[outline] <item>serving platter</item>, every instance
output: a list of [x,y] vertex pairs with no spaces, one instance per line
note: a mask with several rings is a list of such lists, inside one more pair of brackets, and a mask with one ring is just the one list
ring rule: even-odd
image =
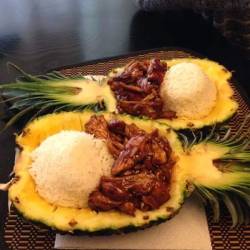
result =
[[[5,224],[5,229],[4,238],[8,246],[12,249],[52,249],[54,245],[55,232],[46,229],[42,229],[30,224],[17,216],[14,210],[11,209],[10,213],[6,219]],[[58,70],[62,73],[68,76],[76,75],[79,73],[86,75],[99,75],[106,74],[113,68],[119,67],[134,59],[143,59],[152,58],[167,59],[187,57],[198,57],[195,53],[187,51],[175,49],[164,49],[155,51],[145,52],[113,58],[110,58],[86,63],[79,65],[64,67]],[[233,229],[231,229],[231,223],[229,215],[223,214],[221,221],[218,223],[213,223],[211,212],[208,207],[207,212],[207,216],[211,240],[213,249],[249,249],[250,241],[250,225],[243,225]],[[239,109],[236,115],[230,120],[229,124],[232,128],[233,131],[236,131],[244,119],[246,115],[250,113],[250,109],[246,100],[244,100],[238,88],[235,80],[233,79],[231,83],[235,93],[235,98],[239,104]]]

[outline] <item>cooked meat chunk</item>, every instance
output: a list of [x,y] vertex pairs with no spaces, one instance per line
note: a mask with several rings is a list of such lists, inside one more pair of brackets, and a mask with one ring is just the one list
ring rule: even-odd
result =
[[147,136],[143,135],[139,135],[131,138],[126,144],[124,149],[120,154],[114,163],[111,174],[115,176],[133,167],[136,163],[141,161],[145,157],[145,153],[144,148],[146,143],[148,139]]
[[147,116],[153,119],[161,118],[161,116],[157,114],[155,110],[157,109],[161,109],[162,108],[162,104],[160,99],[158,98],[152,98],[154,99],[150,101],[138,100],[130,100],[132,101],[126,100],[121,100],[119,101],[118,110],[121,113],[127,113],[131,114],[135,116],[140,116],[142,115]]
[[[153,187],[156,180],[156,178],[153,174],[147,173],[140,173],[138,174],[130,175],[122,177],[103,177],[101,180],[101,187],[103,190],[103,184],[104,186],[108,184],[109,188],[111,185],[116,188],[115,189],[120,190],[114,194],[118,196],[114,199],[118,201],[122,195],[126,193],[127,195],[130,191],[130,193],[134,193],[137,195],[142,195],[149,194]],[[113,193],[107,193],[106,195],[110,197],[111,194],[113,197]]]
[[158,208],[170,198],[169,190],[168,189],[168,185],[165,184],[165,183],[158,181],[156,181],[152,191],[151,194],[147,195],[148,196],[143,196],[142,201],[149,207],[148,210],[158,209],[156,208]]
[[117,108],[120,113],[126,113],[134,115],[144,115],[154,119],[161,118],[165,118],[172,119],[176,117],[175,112],[169,111],[163,111],[163,102],[160,95],[160,88],[165,74],[167,70],[167,64],[157,59],[151,59],[153,60],[136,61],[132,61],[126,65],[122,72],[118,73],[108,81],[108,85],[109,84],[116,97],[117,101]]
[[129,124],[131,125],[126,125],[125,130],[125,136],[130,139],[130,138],[134,136],[146,134],[144,133],[146,132],[140,129],[134,124]]
[[113,120],[107,122],[103,116],[93,116],[86,126],[86,130],[95,136],[106,140],[110,152],[115,159],[111,172],[112,177],[103,176],[97,189],[90,194],[89,199],[89,205],[91,209],[98,211],[106,211],[115,209],[133,216],[136,209],[140,209],[144,211],[153,210],[158,208],[170,198],[169,190],[171,179],[172,168],[175,163],[171,156],[171,149],[167,139],[163,137],[159,134],[158,130],[148,133],[140,129],[134,124],[127,125],[123,121]]
[[115,159],[118,158],[119,155],[121,151],[121,147],[120,149],[121,144],[119,142],[113,141],[108,139],[107,142],[107,144],[109,151]]
[[127,201],[130,197],[130,195],[128,191],[123,187],[122,182],[123,179],[111,178],[106,177],[102,177],[100,185],[100,188],[103,193],[110,198],[117,201]]
[[103,115],[98,115],[100,116],[92,115],[90,119],[85,125],[86,132],[94,135],[96,138],[105,139],[107,143],[108,148],[110,152],[113,156],[115,158],[117,158],[122,150],[123,150],[123,140],[125,139],[119,136],[121,135],[113,133],[110,131],[110,127]]
[[132,202],[125,202],[121,204],[118,209],[122,212],[132,216],[134,216],[136,209],[135,204]]
[[140,174],[131,175],[123,178],[123,187],[130,192],[131,192],[137,195],[144,195],[150,193],[155,183],[156,179],[154,175],[149,173],[138,173]]
[[101,116],[94,115],[92,116],[91,116],[90,120],[85,124],[85,128],[87,133],[92,134],[97,138],[104,139],[108,139],[109,135],[108,124],[104,117],[105,116],[99,115]]
[[162,63],[161,63],[159,59],[152,59],[150,62],[149,66],[147,70],[147,77],[148,81],[149,81],[155,84],[160,85],[163,79],[165,73],[167,69],[166,64]]
[[120,135],[124,136],[125,132],[126,125],[125,122],[118,120],[112,120],[108,122],[108,127],[109,131],[114,133]]
[[106,211],[117,208],[121,203],[113,200],[104,195],[100,192],[98,191],[94,191],[89,195],[88,204],[91,209],[98,211]]
[[164,138],[158,135],[158,131],[156,130],[152,132],[152,145],[151,143],[152,149],[152,163],[157,165],[158,164],[163,164],[167,163],[169,157],[171,153],[170,147],[168,141]]
[[127,83],[135,83],[139,77],[141,77],[146,74],[148,66],[148,61],[141,62],[134,60],[133,60],[125,66],[124,71],[123,71],[114,77],[114,80],[119,81],[123,81]]

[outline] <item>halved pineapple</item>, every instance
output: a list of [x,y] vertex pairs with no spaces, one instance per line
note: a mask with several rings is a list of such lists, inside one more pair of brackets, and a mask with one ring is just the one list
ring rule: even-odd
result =
[[[216,193],[225,198],[225,203],[233,213],[233,223],[243,222],[237,218],[244,218],[248,215],[243,213],[237,217],[237,211],[242,212],[243,206],[249,206],[250,176],[250,167],[249,169],[250,154],[248,150],[244,149],[247,146],[245,141],[241,147],[237,141],[224,138],[220,140],[216,137],[217,141],[214,141],[211,135],[201,141],[197,145],[192,146],[197,141],[194,140],[190,143],[184,135],[183,146],[177,134],[166,125],[157,123],[149,120],[148,121],[125,115],[116,115],[108,113],[102,113],[107,120],[115,118],[123,121],[129,124],[134,123],[140,128],[148,132],[157,128],[162,136],[164,136],[168,139],[177,161],[173,169],[170,192],[171,198],[157,210],[144,212],[137,210],[134,217],[117,211],[99,212],[98,213],[89,209],[79,209],[56,206],[47,202],[36,191],[35,184],[29,173],[28,169],[31,163],[31,152],[44,140],[48,137],[63,130],[75,130],[79,131],[84,130],[84,125],[89,119],[94,112],[68,112],[48,115],[37,119],[27,125],[23,131],[16,139],[17,143],[22,149],[21,153],[15,167],[15,178],[9,190],[9,198],[18,211],[26,218],[32,221],[36,221],[58,230],[68,232],[72,232],[79,231],[87,233],[97,233],[129,231],[147,227],[161,222],[171,218],[177,213],[186,197],[197,187],[203,197],[208,198],[214,205],[217,220],[219,208]],[[235,197],[242,198],[245,205],[241,206],[235,199]],[[218,159],[226,160],[229,165]]]
[[[181,59],[164,60],[167,64],[169,68],[177,64],[185,62],[189,62],[198,65],[215,85],[217,90],[217,98],[216,103],[214,107],[208,115],[202,118],[198,119],[191,119],[184,117],[179,117],[172,119],[157,119],[158,122],[166,124],[176,130],[190,128],[201,128],[205,126],[210,126],[215,124],[220,123],[230,118],[236,111],[238,107],[237,103],[233,97],[233,90],[230,85],[230,82],[232,75],[225,67],[213,61],[207,59],[187,58],[179,58]],[[118,72],[122,72],[123,68],[116,68],[110,72],[109,76],[112,76]]]
[[[117,112],[116,107],[116,99],[107,82],[107,78],[88,77],[80,75],[73,77],[66,77],[60,73],[56,72],[52,72],[45,76],[34,77],[22,72],[25,75],[21,82],[9,84],[0,85],[0,90],[2,90],[4,95],[10,97],[10,100],[16,100],[11,109],[17,110],[21,110],[18,115],[14,116],[7,125],[11,124],[21,116],[33,110],[38,110],[38,114],[48,110],[54,110],[55,112],[60,110],[73,111],[77,111],[86,109],[90,109],[96,111],[105,110],[109,112]],[[200,66],[208,76],[215,84],[217,89],[217,98],[216,105],[206,117],[199,119],[188,119],[184,117],[178,117],[174,119],[158,119],[157,121],[168,125],[176,130],[188,128],[200,128],[222,122],[230,118],[236,111],[238,107],[237,103],[233,98],[233,90],[230,85],[231,73],[222,66],[215,62],[205,59],[182,58],[182,59],[165,60],[169,67],[181,62],[191,62]],[[121,67],[110,72],[109,77],[115,72],[123,69]]]
[[[38,221],[51,227],[63,231],[72,231],[77,230],[89,232],[93,232],[107,230],[126,230],[133,227],[140,227],[147,226],[158,221],[162,221],[171,217],[180,207],[186,195],[186,179],[182,174],[181,167],[176,167],[173,172],[172,178],[171,191],[170,191],[172,198],[159,209],[154,211],[144,212],[138,210],[135,217],[124,214],[116,211],[102,212],[98,213],[89,209],[80,209],[61,207],[50,204],[40,197],[35,189],[35,184],[28,171],[29,164],[31,163],[30,155],[31,151],[37,147],[41,142],[49,136],[54,134],[62,130],[76,130],[80,131],[84,129],[84,125],[90,118],[93,113],[89,112],[81,113],[64,113],[52,115],[48,115],[40,118],[34,121],[25,128],[21,135],[17,137],[17,144],[23,149],[15,167],[15,174],[16,178],[9,190],[9,198],[21,214],[28,219]],[[104,112],[104,117],[108,120],[115,118],[121,119],[127,123],[134,123],[141,128],[148,132],[158,128],[160,133],[168,138],[172,148],[175,148],[176,157],[182,152],[182,148],[176,134],[165,126],[152,122],[148,122],[127,116],[115,116]]]

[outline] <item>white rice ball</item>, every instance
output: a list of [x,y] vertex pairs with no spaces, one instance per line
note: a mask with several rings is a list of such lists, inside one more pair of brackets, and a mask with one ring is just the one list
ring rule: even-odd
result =
[[215,84],[208,77],[202,69],[202,68],[195,64],[187,62],[182,62],[170,67],[165,76],[161,88],[161,95],[164,101],[164,108],[167,110],[171,110],[176,112],[178,117],[184,117],[190,119],[199,119],[204,117],[208,115],[212,110],[216,103],[217,91]]
[[41,143],[41,145],[32,152],[32,163],[29,171],[35,182],[37,191],[44,199],[53,204],[67,207],[80,208],[84,208],[88,207],[88,196],[99,184],[101,176],[105,175],[108,176],[111,174],[111,168],[114,160],[109,152],[105,142],[103,140],[94,138],[93,136],[84,132],[72,131],[63,131],[49,137]]

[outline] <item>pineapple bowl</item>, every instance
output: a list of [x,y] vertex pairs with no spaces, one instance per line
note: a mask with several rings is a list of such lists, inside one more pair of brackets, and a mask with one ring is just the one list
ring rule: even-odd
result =
[[[143,119],[152,119],[162,123],[166,124],[176,130],[192,128],[200,128],[224,122],[228,119],[237,111],[238,105],[233,96],[234,92],[230,85],[231,73],[221,65],[215,62],[205,59],[183,58],[182,59],[160,60],[155,59],[143,61],[133,61],[124,67],[113,69],[108,76],[86,76],[79,74],[68,78],[59,72],[52,72],[44,76],[32,76],[22,71],[23,77],[16,83],[6,84],[0,85],[0,90],[3,96],[14,103],[10,109],[19,112],[8,122],[7,127],[24,115],[33,111],[35,115],[40,115],[48,110],[53,112],[64,111],[77,111],[86,109],[96,111],[103,111],[129,114],[140,117]],[[20,71],[15,65],[14,67]]]
[[[163,222],[175,216],[187,198],[195,191],[213,208],[215,222],[219,220],[220,214],[220,204],[224,203],[231,214],[233,226],[246,222],[249,215],[250,167],[250,153],[247,148],[248,142],[246,133],[241,128],[234,137],[228,129],[223,137],[218,135],[215,129],[205,135],[201,133],[197,134],[194,133],[192,138],[188,138],[184,135],[173,131],[167,125],[132,117],[127,115],[119,115],[107,113],[100,113],[96,114],[88,111],[83,112],[65,112],[47,115],[34,120],[25,127],[20,135],[16,137],[17,144],[22,150],[15,166],[15,176],[9,186],[9,199],[20,214],[29,220],[40,223],[62,232],[92,234],[105,234],[127,232],[145,228]],[[132,215],[125,210],[121,210],[116,207],[102,210],[97,206],[79,207],[61,205],[47,200],[45,196],[41,196],[36,188],[37,183],[30,173],[30,169],[32,165],[32,152],[40,147],[47,140],[63,131],[89,132],[87,125],[93,117],[103,117],[108,123],[114,120],[124,122],[127,126],[132,125],[147,133],[157,130],[159,134],[167,140],[172,151],[171,156],[174,160],[168,185],[169,196],[159,207],[152,209],[145,209],[137,208]],[[58,178],[71,178],[71,170],[58,174]],[[82,149],[82,155],[87,154],[86,150]],[[121,178],[120,174],[116,176],[115,173],[113,178]],[[63,144],[63,139],[57,142]],[[103,126],[99,122],[98,126]],[[52,155],[56,153],[52,151]],[[123,150],[120,154],[124,154]]]

